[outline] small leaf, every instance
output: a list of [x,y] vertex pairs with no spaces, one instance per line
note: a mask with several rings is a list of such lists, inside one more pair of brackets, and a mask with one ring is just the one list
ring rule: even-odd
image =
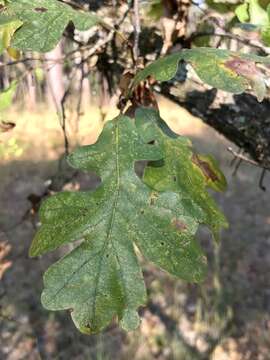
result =
[[236,7],[238,8],[235,9],[235,13],[238,18],[240,22],[248,22],[250,18],[248,8],[248,3],[246,2],[242,4]]
[[262,40],[265,45],[269,46],[270,42],[270,18],[269,14],[270,10],[269,4],[266,10],[261,6],[259,0],[246,0],[245,2],[237,7],[235,11],[236,15],[241,22],[245,24],[249,23],[248,24],[253,27],[253,30],[259,30]]
[[263,26],[267,24],[269,20],[268,19],[267,13],[260,5],[258,0],[248,0],[248,6],[249,18],[249,22],[254,25],[261,26]]
[[77,29],[83,31],[88,29],[99,23],[99,18],[95,15],[89,12],[84,12],[75,10],[68,5],[55,0],[14,0],[7,7],[7,11],[2,16],[2,18],[11,16],[15,18],[23,24],[16,32],[13,37],[12,42],[13,47],[24,51],[29,50],[41,52],[46,52],[51,50],[56,46],[69,22],[72,21]]
[[244,22],[249,22],[249,23],[259,27],[264,26],[268,24],[269,20],[268,21],[267,11],[262,8],[258,0],[247,0],[242,4],[240,5],[236,8],[235,13],[239,20],[239,21]]
[[9,15],[4,16],[4,14],[0,14],[0,54],[6,49],[8,50],[11,57],[15,58],[18,56],[18,52],[16,49],[16,56],[14,51],[10,49],[10,45],[12,37],[17,29],[22,25],[22,22],[14,17],[8,16]]

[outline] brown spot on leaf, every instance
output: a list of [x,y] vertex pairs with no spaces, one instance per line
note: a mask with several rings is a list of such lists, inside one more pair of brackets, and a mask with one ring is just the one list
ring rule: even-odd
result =
[[259,75],[260,73],[255,63],[255,62],[248,60],[235,57],[235,58],[232,59],[225,62],[224,65],[238,75],[243,76],[249,78],[254,76],[255,75]]
[[0,132],[7,132],[13,129],[16,125],[15,123],[11,122],[9,122],[1,121],[0,126]]
[[239,76],[245,77],[245,78],[257,97],[258,101],[262,101],[266,95],[266,87],[265,83],[264,76],[260,69],[257,67],[255,62],[250,60],[238,58],[239,57],[235,57],[230,60],[226,61],[224,64],[227,69],[229,69]]
[[151,206],[155,205],[156,201],[158,198],[158,193],[156,192],[152,192],[150,195],[150,199],[149,203],[150,201],[150,206]]
[[179,219],[175,218],[172,220],[172,224],[177,230],[182,231],[186,230],[187,229],[187,225],[182,221]]
[[209,179],[214,182],[217,181],[219,181],[219,179],[215,172],[211,169],[210,165],[205,161],[201,160],[196,154],[193,154],[192,158],[192,162],[200,168],[206,178]]
[[43,7],[38,7],[34,9],[36,12],[40,12],[43,13],[48,11],[49,10]]

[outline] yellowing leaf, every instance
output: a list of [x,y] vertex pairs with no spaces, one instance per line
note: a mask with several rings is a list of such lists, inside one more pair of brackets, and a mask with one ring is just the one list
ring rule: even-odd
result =
[[[10,45],[12,37],[17,29],[22,25],[21,21],[13,17],[7,16],[5,17],[2,13],[0,16],[0,54],[2,53],[4,49],[10,49]],[[13,58],[13,54],[14,55],[16,59],[18,55],[17,56],[18,51],[16,51],[16,56],[15,53],[15,49],[14,51],[10,50],[10,53]]]
[[7,51],[10,57],[14,59],[15,60],[16,60],[20,59],[21,54],[19,50],[18,52],[18,50],[11,47],[9,47],[8,46]]

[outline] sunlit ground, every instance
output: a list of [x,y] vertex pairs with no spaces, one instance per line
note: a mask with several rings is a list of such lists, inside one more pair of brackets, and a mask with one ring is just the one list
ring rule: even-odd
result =
[[[29,159],[40,159],[44,158],[48,159],[52,159],[56,158],[63,144],[63,136],[58,116],[54,110],[41,105],[32,111],[14,108],[2,115],[4,120],[14,122],[16,125],[15,130],[1,135],[1,145],[0,152],[4,148],[6,149],[0,153],[1,161],[14,158]],[[90,144],[95,142],[105,123],[103,122],[114,118],[120,112],[114,107],[107,107],[100,109],[94,106],[90,106],[87,110],[84,110],[78,122],[76,113],[71,111],[67,111],[67,131],[71,146],[75,146],[75,142],[82,144]],[[199,136],[207,127],[198,119],[190,115],[186,110],[179,107],[162,98],[161,97],[159,102],[161,114],[175,132],[185,135]],[[14,143],[18,145],[22,150],[12,152],[12,145],[15,149]],[[10,151],[7,151],[6,147],[10,147]]]

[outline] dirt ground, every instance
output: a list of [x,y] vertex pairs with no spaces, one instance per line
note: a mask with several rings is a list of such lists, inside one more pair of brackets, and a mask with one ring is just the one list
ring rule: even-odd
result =
[[[46,187],[46,182],[57,172],[59,156],[63,153],[62,135],[57,118],[53,112],[43,111],[28,113],[14,110],[6,115],[9,121],[15,120],[17,125],[13,132],[1,135],[0,150],[0,244],[10,247],[10,252],[0,262],[9,261],[0,284],[0,359],[15,360],[57,359],[92,360],[130,359],[139,360],[163,359],[262,360],[270,360],[270,174],[265,177],[266,193],[258,188],[260,170],[250,165],[242,164],[236,175],[232,175],[233,169],[230,165],[232,157],[227,148],[231,144],[199,120],[189,115],[185,110],[161,100],[161,112],[175,131],[191,138],[195,147],[199,152],[213,154],[218,160],[228,180],[228,190],[223,194],[214,195],[229,220],[230,228],[223,232],[220,245],[214,245],[207,230],[202,228],[198,236],[209,258],[209,276],[202,285],[192,285],[173,278],[149,264],[143,264],[149,295],[149,305],[141,311],[142,321],[140,328],[134,333],[126,334],[114,324],[99,336],[87,336],[77,333],[67,312],[48,312],[40,305],[40,295],[42,288],[42,272],[60,255],[62,250],[37,259],[29,259],[28,250],[35,231],[37,218],[28,213],[31,204],[27,198],[30,194],[42,195]],[[101,126],[98,109],[91,108],[82,119],[78,133],[79,143],[89,143],[94,141]],[[79,176],[66,186],[73,188],[86,188],[92,181],[90,177]]]

